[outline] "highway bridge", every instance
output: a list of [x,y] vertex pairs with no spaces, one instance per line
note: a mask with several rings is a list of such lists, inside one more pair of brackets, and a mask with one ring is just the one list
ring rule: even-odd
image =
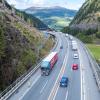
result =
[[[52,32],[54,33],[50,33],[55,35],[57,39],[57,42],[55,48],[51,51],[57,51],[58,53],[58,58],[59,58],[52,71],[49,76],[41,76],[41,69],[38,67],[34,73],[17,89],[9,96],[8,96],[7,100],[100,100],[100,93],[94,77],[93,71],[89,60],[90,60],[86,51],[86,49],[83,43],[77,39],[76,38],[72,38],[76,41],[77,41],[78,46],[78,50],[77,51],[73,51],[71,47],[71,40],[62,33],[60,32]],[[61,88],[59,85],[60,80],[62,76],[67,76],[69,79],[68,87],[66,88]],[[72,69],[72,65],[73,63],[77,63],[79,65],[79,69],[74,71]],[[79,59],[73,59],[74,52],[79,54]],[[62,49],[59,47],[63,46],[63,48]],[[4,98],[0,100],[4,100],[6,98]]]

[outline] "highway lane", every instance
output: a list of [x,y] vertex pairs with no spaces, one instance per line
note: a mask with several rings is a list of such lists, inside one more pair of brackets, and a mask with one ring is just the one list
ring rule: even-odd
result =
[[[64,58],[66,51],[67,53],[67,48],[67,41],[63,40],[62,38],[61,42],[62,41],[61,45],[62,43],[63,47],[62,51],[61,49],[59,53],[59,57],[58,61],[55,66],[50,75],[45,77],[46,76],[40,76],[44,79],[42,81],[42,79],[37,82],[33,88],[32,86],[32,88],[29,92],[29,94],[28,92],[22,100],[26,100],[30,97],[31,97],[30,100],[34,100],[32,99],[35,98],[38,100],[47,100],[48,97],[54,84],[57,77],[60,71]],[[59,37],[61,40],[62,37],[59,33]],[[64,43],[63,42],[66,42],[66,43],[66,44],[66,45],[63,45]]]
[[[69,58],[69,54],[68,56],[69,52],[69,49],[70,51],[69,46],[69,42],[67,40],[68,44],[68,49],[66,54],[65,52],[65,58],[63,62],[63,64],[58,76],[57,77],[57,78],[54,85],[48,98],[48,100],[54,100],[59,87],[59,83],[61,78],[62,77],[64,72],[66,68],[66,63]],[[66,40],[64,35],[63,41],[64,40]],[[66,43],[67,42],[62,42],[65,43]],[[65,45],[67,44],[63,44]]]
[[98,86],[97,88],[96,82],[94,78],[91,66],[89,63],[89,60],[87,56],[86,52],[82,43],[79,42],[81,41],[77,41],[78,43],[78,45],[80,53],[80,58],[82,65],[81,63],[83,78],[83,85],[82,83],[83,90],[83,94],[82,92],[83,96],[83,99],[86,100],[100,100],[100,92],[98,90]]
[[[31,77],[28,81],[27,83],[26,81],[26,84],[20,88],[19,88],[18,92],[14,94],[14,95],[9,98],[9,100],[25,100],[30,99],[30,100],[32,99],[33,100],[33,98],[37,98],[37,100],[39,99],[41,100],[42,98],[46,98],[46,96],[48,97],[50,89],[51,89],[61,68],[64,58],[65,54],[67,51],[67,43],[65,40],[66,44],[65,47],[63,44],[64,49],[60,50],[60,49],[61,44],[63,39],[60,38],[62,37],[61,34],[57,34],[57,36],[59,40],[58,42],[59,42],[57,47],[56,50],[57,51],[61,50],[60,51],[59,54],[59,60],[56,64],[50,76],[46,77],[42,77],[40,76],[41,72],[40,74],[40,68],[36,73],[36,75],[33,75],[32,77],[33,79],[31,81]],[[45,87],[45,91],[44,92],[44,87]],[[35,76],[36,78],[33,78]],[[49,85],[47,84],[48,82],[49,84]],[[48,96],[47,94],[48,92]],[[37,77],[36,76],[37,74]],[[38,80],[37,78],[38,77]],[[36,82],[33,82],[34,81]],[[49,86],[46,86],[47,85]],[[44,96],[43,94],[44,93]]]
[[[100,94],[98,91],[98,87],[96,86],[95,79],[94,79],[90,64],[89,65],[89,60],[87,56],[83,46],[82,45],[79,41],[77,41],[78,45],[78,52],[75,53],[79,53],[80,57],[79,59],[73,59],[73,54],[76,52],[71,50],[71,41],[62,34],[60,33],[54,33],[56,34],[59,41],[55,51],[57,51],[59,52],[58,56],[59,56],[58,62],[56,64],[54,68],[49,76],[41,76],[41,72],[40,69],[27,81],[26,85],[21,87],[19,90],[19,92],[12,96],[9,100],[99,100],[100,98]],[[67,88],[63,88],[59,87],[59,84],[60,80],[57,81],[57,84],[56,81],[57,79],[61,70],[62,68],[62,72],[60,75],[68,76],[69,80],[69,84]],[[79,67],[80,68],[76,71],[73,71],[71,66],[72,66],[73,63],[78,63]],[[54,92],[55,90],[54,96],[51,97],[54,99],[49,99],[49,97],[52,92],[52,91]],[[60,46],[63,45],[63,49],[61,51]],[[83,81],[81,74],[83,74],[84,78]],[[55,89],[54,87],[56,86],[58,88]],[[81,65],[80,67],[80,63],[81,61]],[[67,55],[68,57],[68,58],[66,57]],[[68,56],[67,54],[68,52]],[[68,59],[65,59],[66,58]],[[54,89],[54,91],[53,90]]]
[[69,83],[67,88],[65,87],[66,88],[59,87],[56,97],[53,99],[58,100],[81,100],[81,84],[80,71],[80,67],[78,70],[74,71],[72,69],[72,64],[74,63],[78,63],[76,64],[80,65],[80,63],[79,59],[73,59],[74,52],[75,53],[79,53],[76,51],[72,51],[71,45],[71,41],[69,39],[70,51],[68,55],[69,55],[69,58],[67,62],[65,71],[63,75],[63,76],[67,76],[69,79]]

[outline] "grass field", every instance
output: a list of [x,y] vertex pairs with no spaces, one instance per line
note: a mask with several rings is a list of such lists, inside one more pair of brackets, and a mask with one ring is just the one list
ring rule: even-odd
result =
[[91,44],[87,44],[88,47],[94,56],[96,60],[100,62],[100,45]]
[[71,20],[70,18],[66,18],[58,17],[51,17],[51,19],[56,21],[56,25],[60,26],[64,26],[62,27],[67,26],[68,26]]

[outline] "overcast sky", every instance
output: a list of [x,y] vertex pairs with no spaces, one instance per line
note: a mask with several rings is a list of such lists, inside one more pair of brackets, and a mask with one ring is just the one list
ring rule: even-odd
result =
[[78,10],[84,2],[86,0],[7,0],[10,4],[14,4],[16,8],[21,9],[25,9],[29,7],[35,6],[36,7],[48,7],[57,6],[66,7],[66,8]]

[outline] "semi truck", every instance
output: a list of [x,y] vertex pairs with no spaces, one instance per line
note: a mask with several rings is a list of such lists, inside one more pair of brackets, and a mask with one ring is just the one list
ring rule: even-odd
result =
[[72,50],[76,51],[77,49],[77,42],[73,40],[72,43]]
[[58,59],[58,53],[56,52],[51,52],[47,57],[42,60],[41,67],[41,75],[43,75],[48,76],[53,68]]
[[70,35],[69,38],[72,42],[73,38],[72,35],[71,37]]
[[77,50],[77,43],[73,43],[72,46],[72,50],[75,51]]

